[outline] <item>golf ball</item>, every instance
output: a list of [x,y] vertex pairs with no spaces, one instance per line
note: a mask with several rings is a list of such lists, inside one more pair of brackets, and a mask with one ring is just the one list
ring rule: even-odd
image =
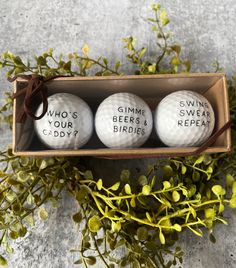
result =
[[151,111],[147,104],[139,97],[133,94],[129,93],[117,93],[110,96],[103,101],[98,108],[95,117],[95,127],[97,135],[104,145],[111,148],[131,148],[138,147],[145,143],[149,136],[152,130],[153,120]]
[[[48,108],[47,112],[42,119],[35,121],[35,130],[40,140],[46,145],[51,148],[56,149],[76,149],[82,147],[90,138],[92,134],[93,130],[93,115],[91,110],[87,104],[80,98],[74,95],[66,93],[58,93],[48,97]],[[40,104],[35,114],[38,116],[42,113],[43,104]]]
[[172,93],[166,96],[158,105],[155,112],[155,117],[154,119],[156,132],[160,139],[165,145],[170,146],[176,147],[191,146],[198,146],[205,142],[210,136],[214,128],[215,120],[214,112],[212,107],[208,100],[203,96],[195,92],[191,91],[184,90]]

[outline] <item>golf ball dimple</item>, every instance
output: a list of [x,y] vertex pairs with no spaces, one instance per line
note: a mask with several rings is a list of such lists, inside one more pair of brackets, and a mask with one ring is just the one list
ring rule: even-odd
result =
[[150,135],[152,130],[153,120],[151,111],[147,104],[139,97],[133,94],[129,93],[117,93],[110,96],[103,101],[98,108],[95,117],[95,126],[96,132],[99,138],[104,145],[111,148],[134,148],[143,145]]
[[213,109],[211,105],[207,99],[203,96],[195,92],[191,91],[184,90],[172,93],[166,96],[158,105],[155,112],[155,117],[154,119],[156,132],[160,139],[165,145],[170,146],[176,147],[193,146],[199,146],[203,143],[209,138],[213,131],[215,123],[215,118]]
[[[42,119],[35,121],[35,129],[36,133],[41,141],[46,145],[51,148],[56,149],[76,149],[81,147],[87,143],[91,136],[93,131],[93,115],[91,110],[87,103],[80,98],[75,95],[66,93],[57,93],[48,97],[48,109],[46,113]],[[37,117],[41,114],[43,108],[43,104],[40,104],[36,112]]]

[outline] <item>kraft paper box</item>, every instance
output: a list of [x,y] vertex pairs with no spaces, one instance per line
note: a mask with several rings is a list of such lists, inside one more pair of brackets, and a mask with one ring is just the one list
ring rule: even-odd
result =
[[[218,73],[194,73],[196,74],[159,75],[96,77],[69,77],[57,78],[47,83],[50,95],[61,92],[69,93],[77,95],[87,102],[95,114],[97,107],[105,98],[114,93],[123,92],[128,92],[136,94],[145,100],[153,112],[160,100],[170,93],[180,90],[192,90],[204,95],[209,100],[213,107],[215,114],[215,128],[213,133],[220,129],[224,124],[230,120],[228,93],[225,75]],[[13,151],[15,155],[28,156],[95,156],[109,158],[134,158],[157,157],[173,156],[184,153],[192,153],[196,151],[197,147],[186,147],[176,148],[163,146],[157,137],[154,130],[147,142],[141,148],[129,149],[113,149],[107,148],[101,143],[96,135],[95,130],[91,139],[83,148],[75,150],[55,150],[46,148],[39,140],[34,133],[32,141],[28,138],[27,133],[33,133],[33,124],[29,119],[23,124],[16,122],[16,116],[23,102],[23,97],[19,97],[14,101],[13,122]],[[214,144],[207,148],[204,152],[207,153],[228,152],[231,148],[231,132],[228,127],[217,139]],[[27,85],[26,81],[19,78],[15,81],[14,88],[16,93]]]

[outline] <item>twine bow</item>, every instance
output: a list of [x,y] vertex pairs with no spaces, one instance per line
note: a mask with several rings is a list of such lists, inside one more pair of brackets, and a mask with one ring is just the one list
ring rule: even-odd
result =
[[[13,98],[16,98],[22,95],[24,95],[24,99],[23,104],[22,104],[16,117],[16,122],[23,123],[26,119],[27,115],[31,117],[34,120],[38,120],[42,118],[46,113],[48,108],[48,102],[47,98],[48,94],[48,89],[45,83],[53,79],[62,76],[55,76],[48,78],[46,78],[43,76],[35,74],[30,74],[32,75],[22,75],[16,76],[12,78],[8,78],[8,81],[12,82],[16,80],[17,78],[21,78],[27,81],[28,81],[27,86],[17,92],[13,94]],[[43,104],[43,108],[42,113],[38,116],[37,117],[34,113],[37,101],[39,98]]]

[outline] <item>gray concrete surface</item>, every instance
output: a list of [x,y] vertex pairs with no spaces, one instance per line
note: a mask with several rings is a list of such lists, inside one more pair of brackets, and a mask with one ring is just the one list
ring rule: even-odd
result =
[[[132,67],[127,63],[121,38],[134,34],[138,39],[138,45],[148,45],[150,49],[147,54],[154,59],[155,51],[155,44],[146,19],[150,14],[149,4],[153,1],[145,0],[134,1],[128,0],[92,0],[88,1],[82,0],[42,0],[34,1],[0,0],[0,52],[8,49],[25,58],[31,58],[33,54],[38,54],[51,47],[55,48],[56,53],[67,53],[79,50],[84,43],[89,43],[92,56],[105,55],[113,62],[117,59],[121,59],[124,64],[123,68],[128,72],[132,72]],[[217,58],[228,75],[234,74],[236,59],[236,22],[235,18],[236,6],[235,0],[168,0],[160,2],[167,8],[171,21],[170,28],[174,35],[174,39],[182,44],[183,55],[190,58],[193,63],[193,71],[206,71],[211,70],[211,65]],[[58,210],[53,210],[48,221],[44,223],[39,222],[26,239],[15,242],[15,253],[10,256],[10,268],[72,268],[76,257],[70,253],[69,249],[78,245],[79,239],[76,229],[71,222],[70,217],[76,209],[76,205],[69,196],[65,195]],[[185,251],[184,268],[236,268],[236,214],[231,211],[228,215],[229,221],[229,227],[219,225],[216,230],[217,243],[213,245],[207,240],[207,234],[203,239],[190,235],[187,231],[179,242]],[[11,142],[11,134],[1,125],[0,135],[1,139],[1,147]],[[4,72],[0,71],[0,89],[2,93],[11,87],[6,81]],[[140,161],[115,163],[117,170],[120,166],[133,165],[141,165],[146,163]],[[103,166],[108,166],[107,162],[102,162]],[[93,165],[99,165],[95,161]],[[103,267],[101,264],[95,267]]]

